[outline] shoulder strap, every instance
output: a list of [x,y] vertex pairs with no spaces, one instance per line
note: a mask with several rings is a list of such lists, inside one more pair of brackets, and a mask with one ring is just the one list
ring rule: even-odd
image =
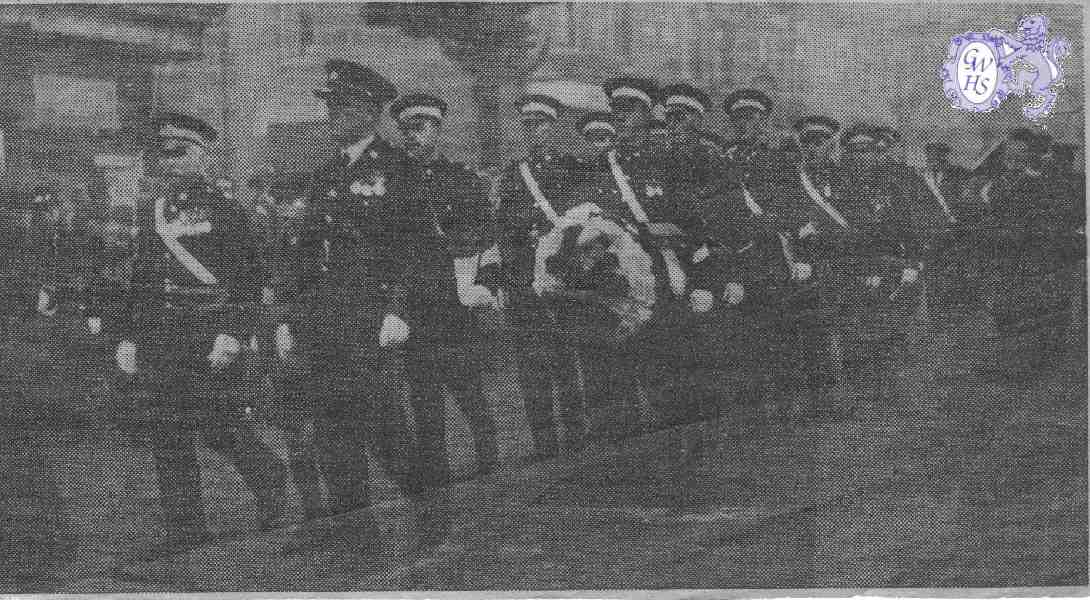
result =
[[519,171],[526,186],[532,197],[534,198],[535,204],[545,215],[548,220],[555,226],[559,223],[560,217],[541,190],[526,161],[519,161]]
[[164,214],[166,202],[166,198],[160,197],[155,200],[154,215],[156,232],[162,240],[165,246],[184,268],[200,281],[205,284],[214,285],[218,283],[217,278],[194,256],[178,241],[179,233],[170,227]]
[[803,188],[811,199],[834,221],[844,229],[851,229],[850,225],[840,212],[830,203],[826,199],[816,188],[804,169],[800,167],[798,171]]
[[921,175],[932,194],[938,202],[950,223],[956,223],[957,221],[936,182],[932,171],[921,171]]

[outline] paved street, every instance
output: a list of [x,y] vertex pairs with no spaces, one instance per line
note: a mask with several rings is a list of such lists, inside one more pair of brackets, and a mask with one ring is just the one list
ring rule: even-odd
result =
[[[520,460],[529,444],[519,402],[500,352],[489,393],[503,433],[501,447],[507,468],[490,478],[459,483],[448,498],[455,525],[447,542],[429,551],[414,550],[413,510],[381,481],[375,513],[384,542],[377,556],[363,557],[312,532],[313,548],[298,555],[280,556],[286,531],[251,536],[250,499],[237,475],[213,454],[202,451],[208,518],[220,540],[208,547],[148,563],[143,555],[158,533],[159,515],[151,462],[137,430],[95,416],[104,411],[92,358],[74,368],[58,354],[58,340],[90,357],[93,344],[63,325],[19,329],[38,353],[36,379],[43,387],[30,395],[18,395],[19,372],[11,375],[0,461],[5,477],[0,484],[0,590],[7,591],[481,589],[674,588],[969,586],[1086,585],[1087,435],[1085,354],[1069,352],[1047,358],[1030,379],[969,375],[937,380],[933,373],[959,372],[999,351],[983,346],[943,345],[938,338],[914,339],[908,360],[878,404],[865,405],[850,415],[768,414],[752,406],[732,406],[723,420],[640,436],[618,446],[594,446],[576,457],[531,466]],[[466,473],[473,455],[465,426],[452,408],[450,445],[460,469]],[[350,515],[332,524],[336,528],[352,527],[363,515]],[[283,454],[279,433],[265,429],[269,443]],[[823,401],[845,394],[834,388]],[[31,399],[53,397],[52,406]]]

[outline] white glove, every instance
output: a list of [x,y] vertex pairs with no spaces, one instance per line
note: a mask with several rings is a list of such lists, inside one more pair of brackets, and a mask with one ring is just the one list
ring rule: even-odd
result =
[[723,300],[729,305],[733,306],[741,303],[745,296],[744,287],[742,284],[735,282],[730,282],[725,285],[723,296]]
[[809,279],[812,274],[812,267],[809,263],[794,262],[791,266],[791,278],[796,281],[804,281]]
[[212,351],[207,357],[214,369],[222,369],[232,362],[237,359],[241,351],[241,345],[239,341],[232,336],[225,334],[218,334],[213,343]]
[[283,360],[294,348],[295,343],[288,324],[284,323],[279,325],[276,329],[274,335],[275,346],[278,357]]
[[126,340],[120,342],[116,348],[115,357],[118,368],[123,372],[127,374],[134,374],[137,370],[136,354],[137,350],[134,342]]
[[882,278],[873,274],[872,276],[866,277],[863,281],[864,285],[871,288],[878,288],[881,284]]
[[399,317],[395,315],[385,315],[379,334],[379,346],[382,347],[404,343],[408,338],[410,334],[410,329],[407,323]]
[[901,282],[907,285],[917,283],[919,277],[919,273],[918,269],[912,268],[905,268],[902,272]]
[[710,291],[701,289],[691,291],[689,298],[690,307],[693,312],[700,313],[708,312],[712,307],[714,303],[714,296]]
[[498,307],[498,303],[496,298],[488,288],[482,285],[472,285],[464,289],[459,289],[458,294],[460,303],[471,308],[494,307]]
[[536,293],[540,296],[560,291],[563,288],[561,282],[556,278],[550,274],[546,274],[534,279],[532,286]]
[[102,330],[102,323],[101,318],[97,317],[89,317],[87,320],[88,329],[92,335],[98,335]]
[[50,317],[56,314],[57,309],[55,306],[50,309],[51,297],[48,291],[44,289],[39,289],[37,297],[37,306],[36,308],[38,313],[44,316]]
[[275,300],[275,291],[270,286],[266,286],[262,288],[261,295],[261,300],[262,304],[272,304]]

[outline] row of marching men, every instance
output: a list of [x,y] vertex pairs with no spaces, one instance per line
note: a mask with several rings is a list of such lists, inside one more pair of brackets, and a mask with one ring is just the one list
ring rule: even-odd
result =
[[[259,261],[261,244],[236,202],[207,176],[207,152],[217,133],[203,121],[182,115],[165,115],[152,145],[163,172],[144,202],[131,290],[115,303],[101,302],[95,315],[117,339],[116,364],[131,382],[152,390],[152,444],[170,547],[174,549],[206,539],[194,437],[231,459],[254,495],[260,528],[283,524],[286,469],[253,432],[246,392],[248,365],[263,359],[278,391],[264,412],[287,432],[290,472],[308,523],[338,523],[321,517],[366,509],[371,502],[367,453],[371,452],[418,511],[422,544],[442,539],[451,524],[443,491],[451,479],[443,391],[450,391],[473,432],[479,473],[489,473],[497,464],[496,424],[481,388],[482,356],[495,332],[484,325],[502,313],[510,326],[534,453],[543,458],[583,447],[588,437],[616,439],[639,430],[641,391],[662,426],[715,417],[725,391],[702,388],[693,373],[710,359],[697,325],[714,315],[794,305],[842,322],[867,302],[908,296],[917,286],[929,249],[872,163],[887,133],[865,125],[845,131],[824,116],[799,119],[795,147],[770,150],[759,144],[772,101],[758,92],[741,91],[728,98],[727,113],[746,135],[728,148],[704,132],[701,120],[710,107],[706,94],[687,85],[659,89],[652,81],[624,76],[605,83],[611,113],[585,115],[579,128],[597,152],[587,160],[557,152],[563,104],[551,96],[527,96],[517,104],[525,152],[505,167],[491,193],[474,172],[435,153],[447,104],[426,93],[401,95],[379,73],[351,62],[331,61],[317,95],[325,101],[338,151],[313,176],[299,226],[281,231],[279,251]],[[351,544],[367,555],[380,544],[373,522],[363,519],[311,539]],[[943,214],[955,210],[953,198],[941,202],[944,175],[930,172],[922,179]],[[388,109],[402,137],[399,147],[379,137],[377,128]],[[669,144],[654,137],[652,112],[659,101],[665,105]],[[833,167],[826,157],[832,144],[842,143],[853,167]],[[411,419],[397,398],[408,387]]]

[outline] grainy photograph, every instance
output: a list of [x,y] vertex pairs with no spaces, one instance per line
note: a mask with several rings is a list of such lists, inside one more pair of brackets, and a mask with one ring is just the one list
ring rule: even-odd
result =
[[835,589],[1036,588],[1083,596],[1088,585],[1085,86],[1083,4],[749,2],[640,3],[0,3],[0,594],[491,592],[518,590],[618,597]]

